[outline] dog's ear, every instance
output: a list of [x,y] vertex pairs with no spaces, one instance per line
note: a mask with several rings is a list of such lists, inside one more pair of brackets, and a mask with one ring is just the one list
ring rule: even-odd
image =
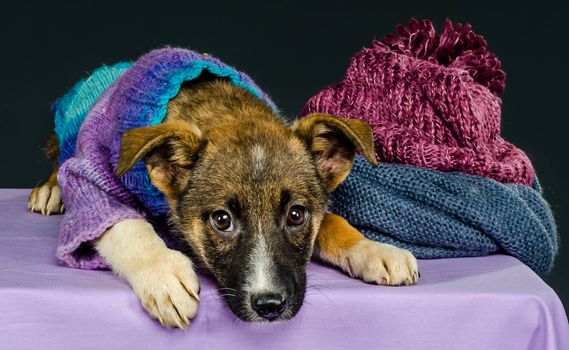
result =
[[123,175],[139,160],[144,159],[151,181],[166,197],[170,201],[174,201],[189,179],[191,168],[196,160],[197,154],[205,143],[200,130],[185,123],[175,123],[160,124],[155,126],[143,127],[129,130],[124,133],[121,140],[120,155],[116,173],[119,177]]
[[330,193],[345,180],[351,169],[356,149],[372,164],[377,165],[374,149],[372,131],[368,124],[360,120],[335,117],[323,114],[311,114],[291,125],[293,132],[305,142],[312,153],[319,175]]

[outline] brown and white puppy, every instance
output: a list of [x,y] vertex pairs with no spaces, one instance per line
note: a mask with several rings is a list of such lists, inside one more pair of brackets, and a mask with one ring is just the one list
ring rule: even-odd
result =
[[[139,160],[144,160],[153,184],[165,195],[171,209],[171,225],[191,246],[194,260],[211,271],[227,304],[236,316],[247,321],[287,320],[297,313],[304,300],[306,281],[306,266],[313,255],[344,270],[352,277],[383,285],[410,285],[418,280],[417,260],[408,251],[369,240],[339,216],[326,212],[327,196],[348,176],[356,150],[375,164],[371,129],[364,122],[319,114],[310,115],[290,126],[274,114],[269,107],[246,90],[220,79],[206,77],[182,86],[177,96],[170,101],[166,118],[162,124],[130,130],[123,135],[117,176],[124,174]],[[168,249],[149,223],[142,220],[125,220],[113,226],[96,243],[97,250],[117,274],[127,279],[147,311],[164,325],[185,328],[197,312],[199,284],[191,259],[182,253]],[[63,211],[55,172],[46,184],[33,190],[29,203],[31,209],[45,214]],[[51,155],[57,154],[57,145],[51,142]]]

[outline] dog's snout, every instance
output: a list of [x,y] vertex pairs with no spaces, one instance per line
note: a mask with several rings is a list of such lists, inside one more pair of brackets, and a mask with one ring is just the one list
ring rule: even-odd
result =
[[251,303],[252,307],[259,316],[264,318],[268,320],[272,320],[280,316],[284,312],[288,305],[288,301],[283,294],[275,293],[264,293],[262,294],[256,294],[251,297]]

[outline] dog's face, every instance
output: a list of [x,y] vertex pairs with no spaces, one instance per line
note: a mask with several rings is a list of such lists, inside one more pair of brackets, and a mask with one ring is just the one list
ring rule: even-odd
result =
[[312,115],[296,123],[290,128],[278,121],[257,120],[236,124],[221,125],[204,132],[184,123],[165,124],[129,131],[124,135],[118,172],[124,172],[139,159],[144,158],[153,183],[164,193],[172,209],[171,221],[190,244],[194,253],[211,272],[217,281],[220,292],[235,315],[246,321],[261,321],[287,319],[295,315],[303,303],[306,284],[306,267],[311,257],[315,240],[326,208],[327,196],[349,173],[356,148],[374,162],[370,128],[362,122],[346,120],[323,115]]
[[183,232],[198,256],[214,275],[229,306],[238,317],[250,321],[258,321],[292,317],[299,309],[303,300],[306,281],[305,270],[312,253],[312,248],[326,204],[327,191],[319,180],[311,156],[298,138],[293,137],[289,129],[266,125],[261,129],[251,124],[243,124],[229,130],[218,129],[208,135],[208,141],[201,152],[193,170],[189,184],[178,197],[173,219],[179,231]]

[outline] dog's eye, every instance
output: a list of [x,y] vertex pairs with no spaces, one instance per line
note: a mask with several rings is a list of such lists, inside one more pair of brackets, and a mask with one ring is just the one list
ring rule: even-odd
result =
[[232,221],[231,216],[227,211],[221,210],[216,210],[210,214],[210,222],[213,228],[219,231],[224,232],[230,232],[234,230],[234,226]]
[[306,208],[300,205],[293,205],[289,210],[289,212],[287,216],[287,225],[292,226],[299,226],[304,224],[306,220]]

